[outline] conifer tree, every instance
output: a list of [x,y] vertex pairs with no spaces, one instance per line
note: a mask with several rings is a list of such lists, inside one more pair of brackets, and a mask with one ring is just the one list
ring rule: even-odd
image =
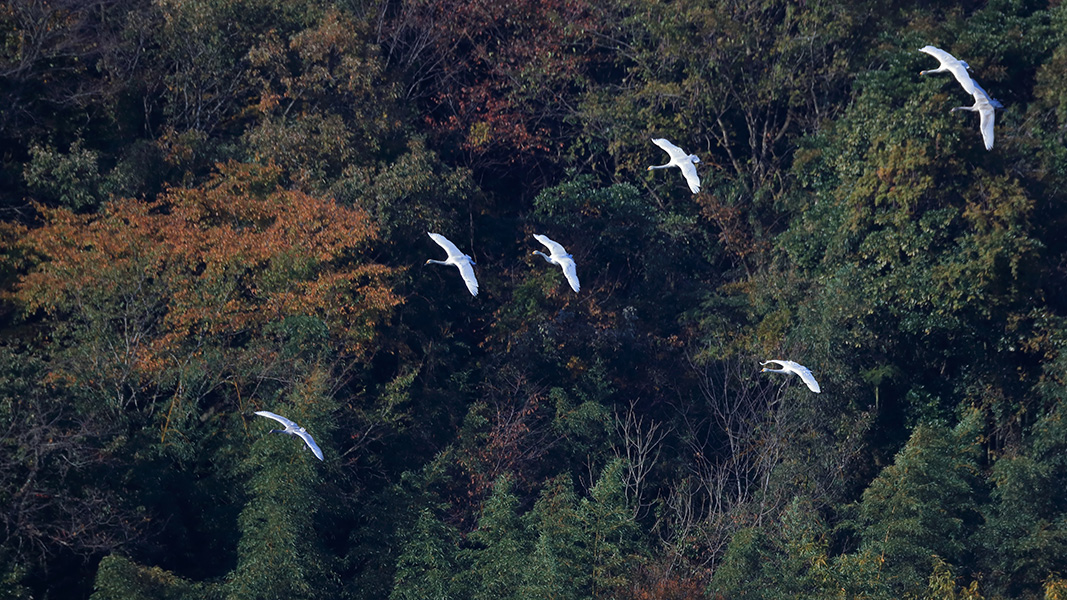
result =
[[880,578],[885,581],[900,595],[920,595],[934,566],[935,555],[954,565],[970,564],[974,556],[974,534],[979,522],[977,464],[982,421],[980,413],[971,410],[955,428],[920,424],[891,466],[884,469],[865,491],[858,510],[863,550],[876,554],[884,561]]
[[459,535],[455,529],[439,520],[430,509],[424,508],[419,513],[417,521],[403,543],[403,550],[397,562],[394,584],[389,600],[451,600],[461,598],[457,593],[457,577],[463,569],[458,556]]
[[[248,492],[250,499],[237,520],[241,535],[238,547],[238,564],[226,584],[227,600],[258,600],[264,598],[328,598],[333,596],[330,559],[318,542],[321,537],[317,532],[315,519],[322,501],[318,488],[323,480],[320,471],[329,467],[313,455],[299,438],[268,433],[268,423],[252,423],[251,452],[240,468],[249,475]],[[286,409],[277,409],[312,432],[329,462],[332,454],[327,416],[333,406],[325,386],[328,378],[320,371],[314,371],[289,393]]]
[[511,478],[502,475],[496,482],[491,496],[485,504],[476,529],[468,538],[476,546],[464,552],[464,557],[470,561],[471,567],[468,576],[470,597],[474,600],[499,600],[515,598],[521,589],[527,561],[532,549],[532,540],[518,514],[518,498],[513,492]]

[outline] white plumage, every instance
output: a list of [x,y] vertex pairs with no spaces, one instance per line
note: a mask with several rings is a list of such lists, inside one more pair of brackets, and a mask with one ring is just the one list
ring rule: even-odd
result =
[[[759,363],[764,367],[760,372],[769,372],[790,373],[798,375],[812,392],[820,393],[820,386],[808,368],[793,361],[783,360],[767,360],[769,361]],[[783,367],[779,369],[774,369],[765,367],[771,363],[777,363]]]
[[323,460],[323,453],[309,433],[302,427],[290,420],[277,414],[267,411],[256,411],[254,414],[272,419],[284,425],[285,430],[275,429],[271,430],[271,433],[275,432],[299,436],[306,444],[320,461]]
[[939,59],[940,64],[937,69],[920,71],[920,75],[933,74],[947,71],[951,72],[959,83],[968,94],[975,94],[975,83],[968,72],[969,68],[966,62],[961,61],[945,51],[930,45],[928,45],[918,50]]
[[995,108],[1003,108],[1003,104],[992,98],[974,81],[974,90],[973,95],[975,102],[973,106],[963,106],[952,108],[951,113],[960,110],[967,111],[978,112],[980,117],[980,130],[986,150],[991,150],[994,143],[994,132]]
[[425,264],[435,263],[436,264],[449,265],[457,267],[468,289],[473,296],[477,295],[479,286],[472,265],[477,264],[470,256],[463,253],[449,240],[442,235],[428,232],[428,235],[440,246],[447,251],[448,256],[445,261],[440,261],[431,259],[427,260]]
[[576,292],[580,292],[580,283],[576,273],[576,266],[571,254],[567,253],[563,246],[543,235],[535,234],[532,236],[549,250],[550,256],[535,250],[532,254],[537,254],[543,257],[550,263],[560,266],[571,288]]
[[700,162],[699,158],[695,155],[688,154],[667,140],[662,138],[653,138],[652,142],[668,153],[671,158],[670,162],[663,165],[653,166],[648,167],[648,170],[669,168],[670,167],[678,167],[681,171],[687,182],[689,187],[694,194],[699,192],[701,183],[694,164]]

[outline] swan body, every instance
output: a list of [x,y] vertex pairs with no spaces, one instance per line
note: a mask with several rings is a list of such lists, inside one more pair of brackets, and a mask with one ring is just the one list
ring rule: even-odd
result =
[[[760,372],[768,372],[789,373],[798,375],[811,391],[815,393],[820,393],[820,386],[809,369],[795,362],[786,360],[769,360],[760,363],[763,367]],[[772,363],[776,363],[782,367],[778,369],[770,368],[765,366]]]
[[656,169],[663,169],[673,167],[678,167],[681,171],[687,182],[689,187],[694,194],[700,192],[700,180],[694,165],[700,161],[696,155],[688,154],[667,140],[662,138],[652,138],[653,143],[668,153],[671,159],[667,164],[647,167],[649,171]]
[[967,63],[959,60],[947,52],[931,45],[927,45],[919,50],[932,56],[938,59],[940,63],[939,67],[936,69],[920,71],[920,75],[934,74],[947,71],[952,73],[963,89],[970,94],[974,94],[976,85],[968,72],[970,68]]
[[576,273],[576,266],[571,254],[567,253],[563,246],[543,235],[535,234],[532,236],[549,250],[550,255],[547,255],[542,252],[536,250],[532,253],[542,256],[549,263],[560,266],[570,286],[574,292],[580,292],[580,283]]
[[440,246],[445,249],[448,255],[446,261],[440,261],[431,259],[427,260],[425,264],[439,264],[453,266],[457,267],[468,289],[472,296],[476,296],[478,292],[478,283],[472,265],[477,264],[470,256],[463,253],[450,241],[442,235],[428,232],[428,235]]
[[277,414],[267,411],[256,411],[254,414],[272,419],[284,425],[285,429],[274,429],[270,431],[290,435],[295,435],[301,438],[321,462],[323,459],[323,453],[309,433],[302,427],[290,420]]
[[991,97],[975,82],[973,96],[976,102],[971,106],[962,106],[953,108],[950,112],[953,112],[961,110],[966,111],[978,112],[980,117],[980,130],[986,150],[991,150],[994,143],[994,131],[995,109],[1004,107],[1001,103]]

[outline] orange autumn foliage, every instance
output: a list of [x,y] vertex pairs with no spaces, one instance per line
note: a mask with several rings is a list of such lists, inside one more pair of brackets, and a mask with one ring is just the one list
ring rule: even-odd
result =
[[149,374],[163,369],[172,357],[207,343],[223,347],[262,333],[263,326],[293,316],[312,316],[322,320],[342,353],[359,356],[367,351],[375,328],[401,300],[384,283],[391,270],[359,256],[376,238],[376,228],[364,212],[338,205],[334,201],[279,188],[277,167],[232,163],[220,165],[218,173],[201,187],[170,189],[153,202],[120,198],[109,202],[95,215],[78,215],[66,209],[40,208],[43,225],[25,232],[20,244],[30,259],[30,268],[17,285],[15,295],[29,311],[61,318],[123,320],[135,311],[142,334],[128,360],[134,370]]

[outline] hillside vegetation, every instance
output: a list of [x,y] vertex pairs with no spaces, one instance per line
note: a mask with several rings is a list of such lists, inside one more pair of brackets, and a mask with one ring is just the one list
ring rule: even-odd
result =
[[[634,600],[824,598],[1067,598],[1067,5],[1026,0],[951,3],[815,0],[7,0],[0,16],[0,599]],[[974,102],[949,73],[919,76],[938,62],[917,49],[934,44],[970,64],[972,76],[999,102],[992,151],[983,146],[977,114],[949,111]],[[426,232],[442,233],[475,260],[481,291],[472,298],[454,268],[423,263],[445,256]],[[666,138],[698,157],[703,190],[692,194],[677,169],[646,171],[668,158],[650,139]],[[573,254],[582,291],[573,293],[559,268],[544,262],[533,234],[547,235]],[[310,431],[325,455],[321,463],[298,438],[274,434],[258,409],[286,415]],[[823,391],[812,394],[796,376],[759,372],[765,359],[792,359],[812,369]]]

